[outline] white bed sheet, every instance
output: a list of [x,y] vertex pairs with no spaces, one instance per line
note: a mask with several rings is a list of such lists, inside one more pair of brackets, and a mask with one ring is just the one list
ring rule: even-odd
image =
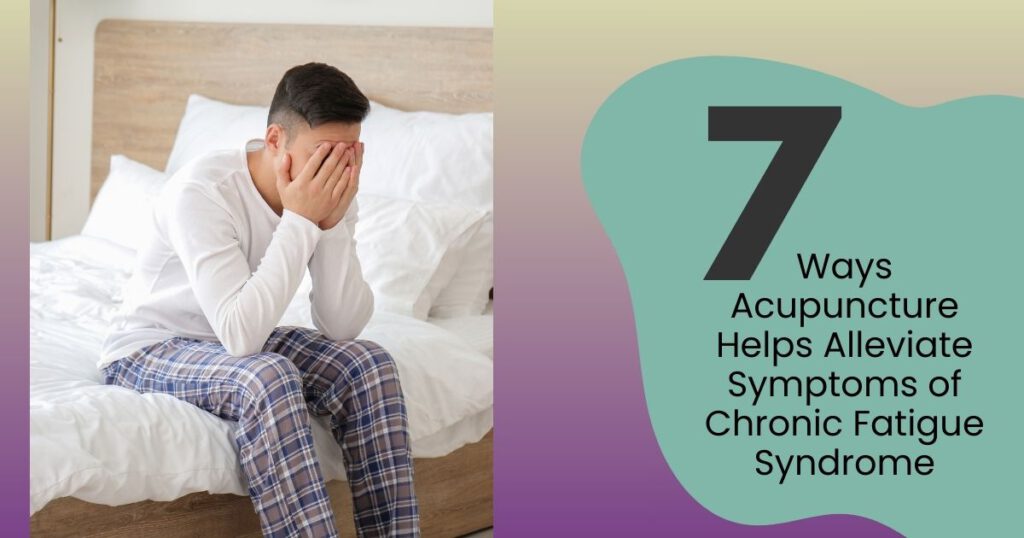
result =
[[[30,487],[32,514],[54,498],[72,496],[94,503],[117,505],[151,499],[165,502],[195,491],[247,495],[232,438],[235,424],[167,395],[138,393],[121,387],[105,386],[95,365],[104,334],[121,301],[121,289],[130,272],[134,252],[107,241],[81,235],[55,241],[31,244]],[[492,428],[492,361],[483,351],[481,320],[430,323],[394,314],[376,313],[361,337],[378,341],[395,356],[407,401],[414,457],[438,457],[480,439]],[[326,479],[345,479],[341,451],[328,430],[328,417],[315,417],[313,425],[314,443]],[[298,295],[282,322],[309,326],[307,306]],[[462,324],[477,328],[458,336],[445,328]]]
[[493,360],[493,332],[494,320],[492,308],[490,304],[484,314],[472,316],[463,316],[455,318],[427,318],[429,323],[453,333],[459,337],[472,348],[488,356]]

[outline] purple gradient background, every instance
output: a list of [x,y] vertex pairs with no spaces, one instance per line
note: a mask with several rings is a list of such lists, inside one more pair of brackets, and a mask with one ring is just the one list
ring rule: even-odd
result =
[[0,482],[3,486],[0,508],[3,536],[27,536],[29,507],[29,429],[28,424],[29,382],[28,375],[29,333],[28,244],[29,169],[28,156],[29,109],[28,105],[29,7],[27,2],[5,2],[0,10],[4,47],[2,58],[3,76],[0,83],[0,98],[5,123],[0,139],[4,175],[3,210],[0,214],[0,257],[3,263],[0,273],[2,285],[3,307],[0,311],[0,336],[5,344],[4,354],[7,359],[0,381],[3,385],[0,395],[0,429],[3,446],[0,461]]
[[652,430],[643,391],[631,301],[618,258],[588,202],[580,178],[578,149],[584,133],[559,126],[553,132],[579,137],[566,145],[578,150],[554,155],[551,131],[541,136],[529,118],[558,117],[552,103],[537,103],[536,115],[512,114],[507,108],[525,110],[521,102],[503,109],[500,97],[509,87],[499,84],[499,105],[496,111],[496,320],[495,533],[500,536],[659,536],[670,535],[731,536],[890,536],[899,534],[878,523],[855,516],[833,515],[770,526],[748,526],[727,521],[707,511],[684,490],[665,461]]
[[[749,527],[724,522],[699,506],[676,480],[656,444],[644,401],[632,307],[620,264],[587,201],[580,178],[578,153],[587,125],[602,101],[631,76],[651,66],[684,57],[715,55],[755,56],[829,72],[909,105],[926,106],[976,94],[1021,94],[1020,64],[1022,3],[999,0],[938,6],[935,2],[889,2],[870,0],[842,6],[826,2],[738,2],[635,0],[627,3],[609,2],[519,0],[495,3],[496,294],[495,532],[500,536],[584,535],[638,536],[684,535],[863,536],[896,534],[882,525],[851,516],[829,516],[771,527]],[[633,178],[623,177],[623,189]]]

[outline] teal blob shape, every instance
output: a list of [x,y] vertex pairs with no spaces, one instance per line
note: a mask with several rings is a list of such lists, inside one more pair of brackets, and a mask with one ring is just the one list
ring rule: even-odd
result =
[[[1019,235],[1024,231],[1024,99],[1002,96],[973,97],[924,108],[905,106],[844,80],[792,65],[744,58],[704,57],[670,62],[644,71],[622,85],[601,105],[586,134],[582,150],[582,173],[588,196],[621,260],[633,303],[648,410],[662,451],[680,482],[698,501],[725,518],[760,525],[831,513],[849,513],[872,518],[911,536],[964,535],[982,529],[1020,529],[1015,513],[1024,471],[1020,458],[1024,427],[1021,383],[1024,373],[1021,343],[1024,256]],[[708,106],[842,106],[842,119],[750,281],[704,281],[704,276],[777,149],[779,142],[708,142]],[[740,292],[750,297],[955,297],[960,309],[955,319],[812,320],[803,328],[791,320],[730,318]],[[754,406],[749,397],[730,396],[729,373],[739,371],[750,376],[916,376],[917,396],[845,397],[820,398],[810,405],[796,395],[773,397]],[[754,455],[762,449],[781,455],[840,453],[930,455],[935,469],[928,476],[791,476],[780,486],[777,474],[759,476]],[[861,329],[866,336],[948,335],[970,337],[974,349],[969,359],[820,358],[830,333]],[[853,435],[853,413],[891,414],[913,408],[917,415],[980,416],[985,423],[982,435],[941,438],[928,447],[911,436]],[[845,428],[842,436],[711,436],[704,427],[709,412],[719,409],[753,415],[839,415]],[[717,332],[812,339],[814,352],[809,359],[786,359],[776,368],[768,360],[717,358]],[[891,277],[860,280],[801,278],[796,254],[891,260]],[[959,397],[932,397],[925,386],[932,377],[950,375],[958,368],[962,373]]]

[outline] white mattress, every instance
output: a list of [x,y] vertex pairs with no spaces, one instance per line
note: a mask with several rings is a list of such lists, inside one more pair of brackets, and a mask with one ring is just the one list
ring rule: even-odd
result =
[[[146,500],[171,500],[195,491],[247,495],[232,437],[235,424],[167,395],[138,393],[121,387],[105,386],[95,366],[103,336],[120,303],[122,286],[129,275],[134,252],[100,239],[76,236],[56,241],[31,244],[30,487],[32,514],[54,498],[72,496],[94,503],[117,505]],[[482,438],[492,427],[492,370],[491,315],[426,322],[389,313],[376,313],[361,337],[380,342],[395,358],[406,396],[414,457],[438,457]],[[343,457],[327,426],[329,417],[314,417],[313,434],[322,469],[327,480],[344,479]],[[308,325],[308,304],[298,295],[281,324]]]

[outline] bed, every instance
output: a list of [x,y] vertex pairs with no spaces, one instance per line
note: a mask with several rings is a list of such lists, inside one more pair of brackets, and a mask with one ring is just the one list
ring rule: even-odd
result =
[[[98,237],[79,235],[31,245],[31,531],[34,536],[259,536],[259,527],[230,441],[233,424],[164,395],[144,395],[101,384],[95,365],[104,332],[120,304],[123,285],[130,274],[134,251]],[[106,180],[111,155],[122,153],[155,168],[167,162],[188,95],[198,93],[233,103],[265,105],[285,68],[312,60],[329,62],[350,74],[373,101],[397,109],[465,113],[492,110],[490,29],[348,27],[193,23],[107,20],[98,25],[96,41],[91,184],[94,198]],[[393,353],[407,393],[422,530],[425,536],[457,536],[492,526],[492,419],[493,303],[480,314],[421,319],[387,311],[377,311],[362,336],[380,342]],[[353,536],[350,501],[339,449],[330,436],[325,417],[315,417],[314,439],[341,529]],[[299,293],[281,323],[312,326]]]

